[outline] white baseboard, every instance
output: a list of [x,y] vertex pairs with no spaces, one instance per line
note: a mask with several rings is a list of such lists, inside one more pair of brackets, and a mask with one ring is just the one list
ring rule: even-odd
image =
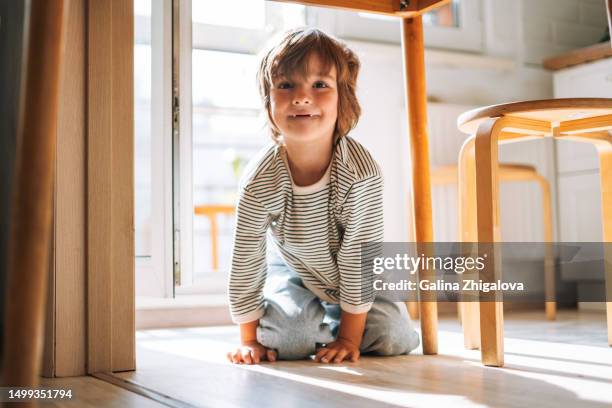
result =
[[136,306],[136,330],[150,329],[228,325],[232,324],[226,297],[215,295],[187,296],[188,295],[175,298],[147,298],[137,297]]

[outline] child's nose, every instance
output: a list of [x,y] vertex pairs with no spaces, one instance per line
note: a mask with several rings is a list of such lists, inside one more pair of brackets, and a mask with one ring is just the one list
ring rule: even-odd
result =
[[309,104],[311,103],[311,99],[310,95],[306,92],[301,90],[296,90],[295,95],[293,99],[293,104],[298,105],[305,104]]

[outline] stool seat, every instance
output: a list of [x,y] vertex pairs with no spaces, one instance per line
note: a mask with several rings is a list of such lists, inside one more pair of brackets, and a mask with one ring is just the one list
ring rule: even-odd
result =
[[612,99],[606,98],[565,98],[559,99],[524,101],[493,105],[474,109],[466,112],[459,116],[457,120],[457,126],[462,132],[471,134],[475,132],[481,122],[488,118],[493,118],[505,116],[543,121],[548,123],[552,126],[559,122],[589,118],[605,115],[612,115]]

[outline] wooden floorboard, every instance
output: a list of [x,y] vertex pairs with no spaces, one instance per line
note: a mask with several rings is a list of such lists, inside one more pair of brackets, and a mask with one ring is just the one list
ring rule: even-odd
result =
[[41,402],[40,406],[45,407],[70,408],[138,408],[156,408],[165,406],[150,399],[100,380],[89,376],[84,376],[80,377],[54,378],[41,378],[41,387],[58,389],[71,390],[72,399],[68,400],[54,400]]
[[605,314],[567,311],[560,311],[558,322],[545,321],[543,311],[507,314],[505,324],[506,367],[502,368],[482,367],[479,350],[464,350],[461,329],[454,319],[440,319],[440,356],[423,356],[420,348],[412,355],[387,358],[363,357],[359,362],[334,365],[323,365],[309,361],[264,363],[256,366],[237,366],[226,362],[225,353],[239,338],[235,327],[217,327],[138,331],[137,336],[137,371],[118,374],[122,378],[195,406],[226,407],[332,407],[336,406],[367,407],[405,406],[430,408],[437,406],[470,407],[523,407],[527,406],[550,407],[566,406],[577,407],[612,407],[612,349],[606,345]]

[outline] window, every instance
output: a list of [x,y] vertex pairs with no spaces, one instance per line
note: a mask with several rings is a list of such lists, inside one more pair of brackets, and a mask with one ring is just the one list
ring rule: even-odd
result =
[[193,279],[196,283],[211,273],[223,273],[229,269],[233,227],[233,214],[236,201],[237,186],[242,168],[250,158],[269,141],[264,129],[265,122],[259,108],[260,104],[254,77],[258,63],[256,55],[196,49],[192,51],[193,93],[193,124],[192,145],[193,175],[192,182],[194,207],[198,214],[194,217],[193,244]]

